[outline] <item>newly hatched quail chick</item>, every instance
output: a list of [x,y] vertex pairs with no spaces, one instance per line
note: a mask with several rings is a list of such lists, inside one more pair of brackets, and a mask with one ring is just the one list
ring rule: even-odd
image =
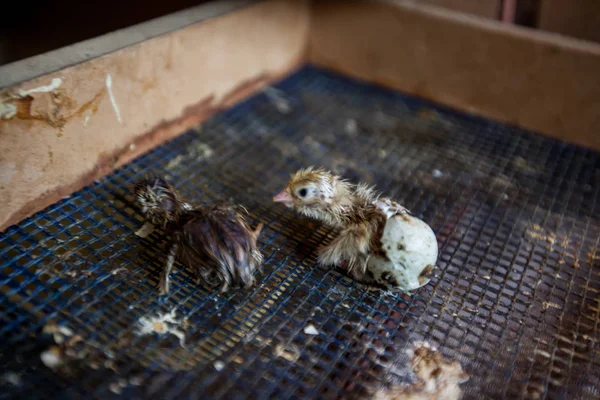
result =
[[135,187],[136,200],[145,218],[153,224],[162,227],[172,237],[167,256],[167,261],[161,275],[159,286],[160,295],[169,292],[169,275],[174,263],[175,259],[196,270],[197,282],[203,281],[212,286],[221,284],[221,292],[225,291],[230,286],[250,287],[253,283],[253,274],[262,263],[263,257],[257,246],[257,239],[264,224],[260,223],[253,231],[247,224],[242,214],[246,210],[241,207],[221,204],[202,207],[194,207],[183,201],[175,189],[163,179],[155,177],[138,182]]
[[429,226],[422,221],[410,215],[408,210],[389,199],[379,197],[372,188],[364,184],[354,185],[325,170],[310,167],[296,172],[283,190],[272,199],[276,202],[282,203],[304,215],[314,218],[339,229],[339,234],[327,245],[319,249],[319,260],[322,264],[344,266],[358,279],[372,281],[390,289],[412,290],[429,283],[429,276],[437,260],[438,248],[435,235]]

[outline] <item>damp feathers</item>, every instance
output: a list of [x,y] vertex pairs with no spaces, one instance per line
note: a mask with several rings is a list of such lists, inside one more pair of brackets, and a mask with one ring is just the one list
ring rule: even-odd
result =
[[155,225],[165,228],[170,224],[175,223],[179,220],[184,211],[189,210],[190,206],[182,201],[177,191],[165,180],[158,178],[149,178],[136,183],[135,190],[136,200],[144,217]]
[[[243,287],[250,287],[253,283],[253,272],[262,264],[263,258],[257,247],[257,240],[263,224],[259,224],[253,231],[249,228],[240,212],[234,207],[226,205],[216,205],[205,208],[189,211],[189,218],[182,227],[179,240],[182,244],[179,251],[178,256],[182,263],[196,267],[198,277],[211,285],[222,285],[222,290],[226,290],[232,284]],[[203,260],[214,260],[213,265],[207,265]]]
[[251,229],[244,218],[246,210],[241,207],[227,204],[217,204],[200,207],[194,207],[183,201],[175,189],[163,179],[154,177],[137,182],[135,189],[136,201],[142,213],[147,220],[163,228],[172,237],[167,256],[167,261],[161,275],[159,290],[162,295],[169,292],[169,274],[176,259],[195,271],[198,283],[204,282],[211,286],[221,286],[221,292],[231,287],[250,287],[253,283],[253,274],[262,263],[263,257],[257,246],[257,239],[264,224],[259,224],[255,229]]

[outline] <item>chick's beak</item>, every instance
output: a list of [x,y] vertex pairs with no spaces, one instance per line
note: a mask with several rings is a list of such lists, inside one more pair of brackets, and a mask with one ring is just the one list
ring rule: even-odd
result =
[[288,189],[283,189],[280,193],[273,197],[273,201],[276,202],[285,204],[289,204],[293,202],[293,198],[292,197],[287,190]]

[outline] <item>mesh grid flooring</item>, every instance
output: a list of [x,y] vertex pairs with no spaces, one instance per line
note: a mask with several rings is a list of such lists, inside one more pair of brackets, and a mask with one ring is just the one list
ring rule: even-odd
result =
[[[444,355],[461,363],[472,378],[463,386],[465,398],[591,398],[600,396],[600,261],[599,158],[598,153],[454,111],[307,66],[265,92],[215,116],[201,125],[4,232],[0,246],[0,398],[103,398],[119,395],[129,398],[357,398],[367,396],[381,383],[407,382],[405,349],[419,339],[438,346]],[[316,265],[316,247],[331,238],[332,230],[270,202],[295,169],[309,165],[323,165],[350,179],[373,183],[431,225],[441,246],[433,281],[412,296],[373,290],[347,277],[343,271]],[[131,195],[131,183],[149,173],[165,176],[189,200],[198,203],[232,199],[246,205],[255,221],[266,223],[260,242],[266,261],[254,287],[222,294],[195,285],[191,272],[176,266],[170,296],[160,300],[155,289],[165,256],[166,237],[159,231],[144,239],[133,234],[143,222]],[[65,325],[76,335],[69,363],[54,372],[41,363],[40,354],[54,344],[53,336],[41,333],[44,326]],[[175,329],[186,334],[184,348],[176,335],[140,335],[139,319],[172,313]],[[303,332],[308,323],[317,328],[317,336]]]

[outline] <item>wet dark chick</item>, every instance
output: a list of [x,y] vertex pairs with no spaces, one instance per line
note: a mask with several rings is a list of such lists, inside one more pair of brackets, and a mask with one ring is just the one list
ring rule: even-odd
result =
[[136,201],[146,219],[156,226],[161,226],[171,237],[166,263],[161,275],[159,286],[160,295],[169,292],[169,274],[176,260],[195,270],[198,283],[204,282],[211,286],[221,286],[221,292],[226,291],[229,286],[248,287],[253,284],[253,274],[262,263],[263,257],[257,247],[257,240],[263,226],[262,222],[252,231],[243,215],[247,212],[244,208],[231,205],[221,204],[199,207],[194,207],[183,201],[175,189],[165,180],[156,177],[137,182],[135,189]]

